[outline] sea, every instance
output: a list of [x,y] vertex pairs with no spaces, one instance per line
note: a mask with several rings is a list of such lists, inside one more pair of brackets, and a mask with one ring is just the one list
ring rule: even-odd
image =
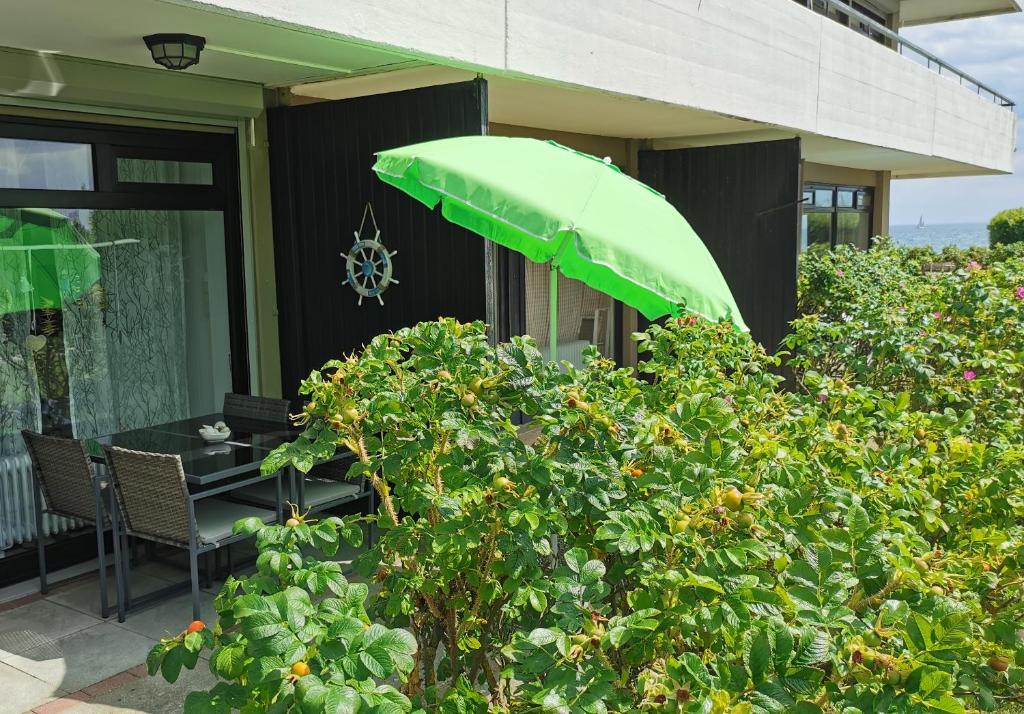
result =
[[937,249],[952,245],[957,247],[964,248],[988,245],[988,232],[986,223],[964,223],[960,224],[944,224],[926,225],[920,228],[916,225],[891,225],[889,232],[895,244],[903,246],[914,247],[928,246]]

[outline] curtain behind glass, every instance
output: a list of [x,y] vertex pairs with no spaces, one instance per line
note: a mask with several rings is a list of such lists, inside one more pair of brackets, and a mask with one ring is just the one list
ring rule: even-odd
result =
[[[35,341],[29,339],[31,324],[31,312],[17,312],[0,315],[0,456],[23,453],[26,449],[20,433],[22,429],[41,430],[41,414],[38,385],[33,352]],[[12,256],[0,253],[0,260],[9,260]]]
[[[558,360],[568,360],[575,364],[581,364],[581,352],[587,345],[594,344],[606,355],[611,353],[612,319],[613,302],[610,297],[591,288],[580,281],[558,275]],[[540,264],[525,260],[525,332],[536,340],[543,354],[547,357],[550,317],[549,313],[550,267],[546,264]]]
[[72,419],[77,437],[87,437],[175,420],[189,415],[185,352],[181,214],[173,211],[94,211],[90,219],[90,237],[101,257],[104,274],[100,284],[81,298],[65,305],[64,328]]

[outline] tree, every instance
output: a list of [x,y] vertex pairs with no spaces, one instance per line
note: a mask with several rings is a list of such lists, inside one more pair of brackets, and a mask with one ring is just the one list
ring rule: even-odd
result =
[[1024,242],[1024,207],[1020,207],[1003,211],[995,215],[988,225],[990,246],[995,246],[999,244],[1009,244],[1019,242]]

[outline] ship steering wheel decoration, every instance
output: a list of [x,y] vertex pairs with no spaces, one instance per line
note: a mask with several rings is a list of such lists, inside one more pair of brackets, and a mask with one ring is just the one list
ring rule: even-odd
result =
[[[355,241],[349,251],[339,254],[346,258],[346,277],[342,284],[348,284],[359,296],[358,306],[362,306],[363,297],[376,297],[383,306],[382,293],[392,284],[400,282],[392,277],[392,258],[398,251],[388,251],[380,241],[380,231],[376,222],[371,203],[367,202],[358,231],[354,233]],[[368,215],[373,225],[374,235],[373,239],[362,239],[362,234],[366,221]]]

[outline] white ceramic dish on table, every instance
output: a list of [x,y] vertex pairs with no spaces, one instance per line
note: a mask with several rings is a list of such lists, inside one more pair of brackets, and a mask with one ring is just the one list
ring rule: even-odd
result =
[[199,430],[200,436],[206,441],[210,443],[219,443],[227,440],[231,436],[231,431],[224,422],[220,421],[213,425],[204,425]]

